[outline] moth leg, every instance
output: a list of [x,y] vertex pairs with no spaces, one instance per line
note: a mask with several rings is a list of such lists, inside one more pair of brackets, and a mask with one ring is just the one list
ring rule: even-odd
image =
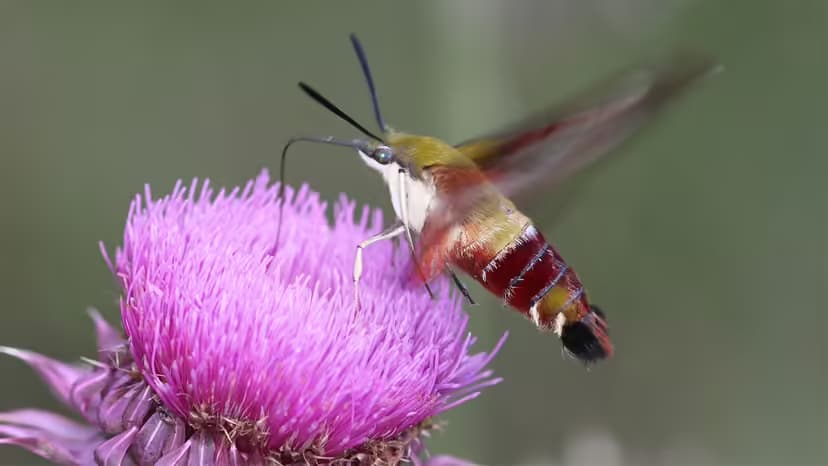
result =
[[451,267],[447,267],[449,273],[455,285],[467,300],[470,305],[476,305],[476,303],[471,296],[469,291],[465,284],[459,278],[456,273]]
[[362,255],[363,251],[366,247],[379,241],[393,238],[402,234],[405,229],[401,221],[396,222],[378,234],[371,237],[359,243],[356,248],[356,254],[354,262],[353,275],[355,294],[355,299],[358,310],[360,306],[359,295],[359,283],[363,270],[363,259]]
[[398,171],[399,177],[399,200],[401,220],[406,234],[406,238],[418,273],[422,279],[429,296],[433,299],[434,295],[428,283],[427,277],[423,271],[417,256],[412,234],[409,227],[408,214],[408,203],[407,180],[406,171],[402,168]]

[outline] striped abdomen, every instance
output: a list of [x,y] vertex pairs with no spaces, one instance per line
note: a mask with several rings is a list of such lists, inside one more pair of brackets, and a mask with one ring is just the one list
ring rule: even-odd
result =
[[602,313],[589,303],[583,286],[576,274],[529,220],[516,212],[510,220],[525,219],[522,225],[511,222],[509,226],[501,226],[503,233],[488,240],[467,245],[465,252],[456,255],[454,262],[491,292],[500,297],[511,307],[521,312],[543,330],[552,330],[562,338],[565,347],[581,359],[594,360],[611,355],[612,351]]

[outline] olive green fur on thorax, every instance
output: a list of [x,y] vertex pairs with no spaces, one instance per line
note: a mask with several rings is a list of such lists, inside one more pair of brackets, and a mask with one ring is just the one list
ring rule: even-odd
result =
[[462,168],[477,168],[475,163],[451,145],[439,139],[427,136],[413,135],[399,132],[389,131],[385,136],[387,145],[393,149],[399,163],[407,168],[412,176],[421,177],[424,171],[433,166],[438,166]]

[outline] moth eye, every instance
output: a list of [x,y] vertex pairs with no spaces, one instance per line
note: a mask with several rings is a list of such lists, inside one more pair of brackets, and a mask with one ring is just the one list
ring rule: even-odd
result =
[[373,151],[372,158],[374,159],[379,163],[384,165],[390,163],[394,158],[392,149],[387,146],[379,146]]

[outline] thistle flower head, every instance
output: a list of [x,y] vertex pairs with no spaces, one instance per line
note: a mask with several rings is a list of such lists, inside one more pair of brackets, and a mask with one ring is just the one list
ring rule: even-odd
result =
[[395,463],[415,456],[422,449],[417,435],[430,427],[431,418],[477,395],[480,388],[497,383],[486,366],[495,352],[470,354],[474,339],[468,333],[460,301],[443,283],[437,299],[403,284],[408,267],[407,251],[386,241],[366,249],[359,309],[355,304],[352,274],[355,244],[382,229],[382,214],[366,208],[355,216],[355,203],[342,197],[334,209],[332,226],[328,223],[326,206],[311,189],[288,190],[284,209],[266,172],[241,188],[214,193],[207,183],[177,184],[170,195],[155,200],[148,189],[130,205],[122,247],[107,262],[122,287],[120,306],[124,337],[94,313],[100,352],[97,362],[81,366],[67,365],[28,351],[0,348],[34,367],[59,397],[86,418],[85,426],[35,409],[0,414],[0,442],[20,445],[55,461],[67,464],[180,464]]

